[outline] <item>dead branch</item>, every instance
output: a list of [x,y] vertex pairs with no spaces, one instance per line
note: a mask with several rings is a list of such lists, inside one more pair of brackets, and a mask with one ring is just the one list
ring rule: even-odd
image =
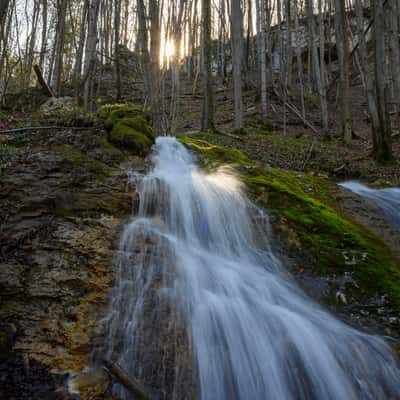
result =
[[319,134],[318,130],[308,121],[304,118],[298,109],[292,104],[287,101],[284,101],[275,88],[273,89],[274,93],[283,104],[287,104],[286,105],[290,111],[303,121],[304,124],[308,126],[311,130],[317,134]]
[[63,129],[84,130],[86,130],[92,128],[93,127],[78,127],[58,126],[27,126],[25,127],[17,128],[2,130],[0,130],[0,134],[15,133],[33,130],[41,130],[54,129],[58,130]]
[[44,78],[41,70],[39,66],[38,65],[34,65],[33,68],[37,78],[38,82],[41,86],[45,93],[50,97],[54,97],[54,94],[50,87],[47,83]]
[[118,381],[120,383],[136,398],[140,400],[148,400],[151,398],[146,394],[145,390],[138,381],[131,377],[128,377],[126,373],[116,364],[106,359],[102,361],[107,369]]
[[312,153],[315,143],[315,138],[312,142],[309,150],[303,164],[302,169],[304,171],[306,166],[308,162],[311,157]]
[[230,133],[218,131],[219,134],[225,136],[232,138],[236,140],[242,141],[245,139],[241,137]]

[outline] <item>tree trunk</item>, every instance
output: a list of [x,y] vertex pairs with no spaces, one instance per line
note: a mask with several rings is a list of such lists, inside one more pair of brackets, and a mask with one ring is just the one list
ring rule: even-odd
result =
[[4,37],[4,28],[8,10],[10,0],[0,0],[0,50]]
[[234,122],[235,129],[239,129],[243,128],[243,111],[242,88],[242,72],[243,50],[243,19],[240,0],[231,0],[231,21],[232,43],[232,54],[233,74],[234,96],[234,104],[235,124]]
[[374,86],[373,79],[373,75],[370,70],[368,58],[367,48],[364,30],[364,20],[363,15],[362,0],[356,0],[355,4],[356,8],[357,25],[358,47],[360,58],[360,64],[362,68],[363,77],[363,81],[365,84],[365,89],[372,126],[372,136],[374,147],[376,147],[376,138],[379,134],[380,129],[380,124]]
[[211,42],[211,0],[202,0],[202,24],[203,30],[202,34],[203,42],[202,46],[203,54],[203,69],[202,67],[203,75],[203,101],[202,114],[201,129],[205,131],[208,130],[214,130],[214,118],[213,93],[212,80],[211,65],[212,61]]
[[349,89],[350,84],[349,73],[349,58],[350,54],[349,47],[349,34],[345,9],[345,0],[335,0],[336,12],[335,16],[336,18],[336,41],[339,59],[340,83],[340,97],[341,101],[340,114],[340,132],[345,142],[349,144],[352,139],[352,124],[349,106]]
[[29,41],[29,48],[26,56],[27,58],[25,66],[24,77],[24,83],[23,85],[25,90],[30,87],[30,82],[32,69],[34,58],[34,49],[36,38],[37,27],[38,23],[40,6],[38,0],[34,0],[34,6],[32,20],[32,27],[30,36]]
[[385,38],[384,23],[383,0],[373,0],[374,30],[374,43],[375,79],[377,106],[378,113],[380,124],[380,130],[376,132],[376,136],[374,142],[374,156],[379,161],[387,161],[392,159],[391,134],[391,129],[388,106],[388,87],[386,65]]
[[162,115],[160,93],[160,67],[159,63],[160,53],[160,26],[159,5],[158,0],[149,0],[150,32],[150,72],[151,76],[150,83],[150,100],[152,119],[153,127],[156,133],[163,133],[162,122]]
[[58,0],[58,14],[57,33],[55,47],[55,53],[54,68],[52,86],[56,97],[59,97],[61,93],[62,69],[63,65],[63,58],[65,38],[65,24],[67,5],[67,0]]
[[296,60],[298,72],[298,76],[300,92],[301,112],[303,118],[306,119],[305,107],[304,94],[304,90],[303,65],[301,57],[301,33],[299,25],[298,12],[298,1],[294,0],[294,17],[295,31],[296,39],[295,48]]
[[100,0],[92,0],[89,7],[88,20],[88,34],[86,43],[85,54],[84,75],[85,79],[84,86],[84,107],[85,111],[92,111],[90,100],[90,90],[92,86],[92,82],[95,68],[96,60],[97,36],[97,22],[98,14],[99,10]]
[[399,28],[399,24],[398,20],[400,11],[398,0],[389,0],[389,13],[388,17],[390,20],[390,54],[391,72],[393,84],[394,91],[394,101],[396,105],[396,111],[399,117],[400,115],[400,60],[399,35],[400,33]]
[[147,32],[146,19],[145,8],[143,0],[137,0],[138,27],[138,33],[139,47],[141,56],[141,60],[143,73],[145,92],[149,94],[150,86],[149,82],[150,78],[149,73],[150,64],[148,46],[148,37]]
[[81,91],[81,83],[82,63],[84,47],[86,31],[87,18],[89,6],[89,0],[84,0],[80,28],[78,47],[76,54],[76,58],[75,63],[73,76],[75,91],[75,96],[78,97]]
[[122,89],[121,84],[120,61],[120,39],[121,5],[121,0],[115,0],[114,17],[114,52],[115,66],[116,88],[116,99],[117,101],[121,99],[121,95]]
[[47,21],[48,7],[47,0],[42,0],[42,30],[41,45],[39,62],[39,66],[42,71],[44,71],[44,63],[47,50]]
[[256,0],[257,26],[258,55],[259,63],[260,84],[261,106],[261,111],[262,119],[265,124],[267,116],[267,80],[266,57],[265,28],[265,0]]
[[316,41],[316,34],[315,21],[314,17],[313,10],[312,0],[306,0],[308,26],[310,39],[310,47],[313,71],[313,76],[317,87],[320,104],[320,108],[323,130],[323,134],[325,138],[329,138],[328,113],[326,90],[324,82],[326,80],[322,77]]

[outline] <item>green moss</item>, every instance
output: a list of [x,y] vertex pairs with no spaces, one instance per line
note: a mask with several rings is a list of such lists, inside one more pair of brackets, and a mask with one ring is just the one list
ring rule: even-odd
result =
[[183,137],[181,141],[189,145],[201,155],[209,158],[218,164],[239,160],[240,171],[251,195],[260,205],[269,209],[276,217],[278,229],[291,233],[294,250],[300,250],[310,258],[314,271],[325,274],[341,274],[348,271],[352,272],[360,287],[361,295],[370,297],[376,294],[389,294],[395,307],[400,307],[400,265],[396,262],[389,249],[380,239],[363,227],[343,216],[334,206],[333,194],[335,186],[327,179],[307,174],[289,172],[271,168],[262,168],[238,151],[213,145],[201,140]]
[[155,138],[154,133],[148,122],[149,118],[139,107],[128,104],[110,104],[102,106],[97,113],[101,118],[105,120],[105,126],[109,133],[109,141],[117,147],[123,150],[127,150],[135,155],[146,156],[150,150]]
[[[268,208],[272,208],[282,224],[286,225],[296,233],[303,249],[307,249],[316,261],[316,269],[322,273],[341,273],[351,270],[367,295],[389,293],[394,303],[400,307],[400,267],[391,254],[390,250],[381,240],[364,228],[340,215],[337,210],[307,193],[302,189],[296,177],[289,184],[290,174],[286,173],[283,180],[280,173],[272,172],[254,176],[250,175],[244,178],[246,182],[256,195],[261,199],[260,203]],[[267,196],[259,197],[263,191],[267,192]]]
[[155,138],[155,136],[152,129],[148,124],[144,117],[139,115],[138,116],[132,117],[125,117],[121,119],[118,122],[127,126],[145,135],[145,136]]
[[150,138],[143,134],[128,126],[122,121],[116,123],[112,129],[109,140],[118,147],[129,150],[135,154],[139,155],[144,156],[150,151],[153,142]]
[[126,103],[112,103],[110,104],[105,104],[98,108],[100,109],[97,110],[97,114],[102,120],[106,120],[112,111],[118,110],[124,108],[128,106]]
[[62,145],[54,148],[54,151],[63,157],[67,162],[72,163],[75,168],[83,170],[88,172],[96,176],[96,179],[101,181],[105,179],[110,173],[113,169],[99,161],[94,159],[87,156],[74,146],[68,145]]
[[182,143],[192,148],[201,155],[202,158],[213,162],[222,163],[229,163],[241,165],[252,165],[253,163],[248,157],[243,154],[240,150],[227,148],[217,145],[211,144],[204,140],[199,140],[186,136],[179,139]]
[[98,114],[99,118],[105,121],[105,125],[107,129],[111,130],[114,124],[120,120],[126,118],[133,118],[139,117],[143,118],[147,125],[149,121],[149,116],[141,110],[141,108],[137,106],[129,104],[124,104],[117,103],[115,104],[107,104],[100,107],[97,114]]

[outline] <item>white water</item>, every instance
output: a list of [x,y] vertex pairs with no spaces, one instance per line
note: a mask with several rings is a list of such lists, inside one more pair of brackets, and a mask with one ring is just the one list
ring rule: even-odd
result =
[[378,205],[382,209],[386,216],[389,221],[394,225],[400,228],[400,188],[371,189],[360,183],[352,181],[339,184],[343,187],[359,195],[370,199]]
[[[189,153],[175,138],[157,138],[152,157],[154,168],[142,181],[140,187],[140,208],[138,214],[126,227],[121,238],[117,276],[108,318],[105,322],[109,329],[107,357],[112,357],[129,373],[140,375],[142,358],[138,357],[144,339],[140,337],[144,319],[168,302],[172,302],[182,315],[188,332],[193,364],[197,379],[197,398],[203,400],[279,400],[304,399],[319,400],[400,399],[400,379],[399,368],[389,348],[381,338],[359,332],[332,317],[309,299],[290,279],[268,244],[268,223],[265,215],[248,201],[237,178],[227,168],[208,175],[200,171]],[[122,388],[116,387],[116,394],[129,398]],[[163,398],[170,399],[176,396],[164,394]]]

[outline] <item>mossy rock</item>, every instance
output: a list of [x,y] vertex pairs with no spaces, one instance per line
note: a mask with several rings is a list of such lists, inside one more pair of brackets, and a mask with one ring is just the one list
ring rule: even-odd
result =
[[155,139],[155,136],[153,131],[143,116],[137,115],[139,116],[130,117],[126,117],[121,119],[117,121],[119,124],[123,124],[148,137]]
[[292,244],[313,260],[312,270],[323,275],[340,275],[351,271],[359,286],[361,297],[370,298],[376,295],[388,294],[394,307],[400,309],[400,266],[387,246],[383,241],[364,227],[347,218],[336,208],[333,198],[334,184],[326,179],[311,175],[284,171],[263,166],[250,160],[238,150],[212,145],[205,141],[184,137],[180,140],[198,152],[201,160],[207,159],[216,164],[239,161],[241,175],[252,197],[262,206],[268,208],[275,217],[277,224],[292,233]]
[[113,127],[109,137],[109,141],[119,148],[125,149],[136,155],[145,156],[148,154],[154,142],[154,139],[130,127],[122,121],[116,123]]
[[179,139],[182,143],[194,149],[202,158],[212,162],[219,163],[228,163],[242,165],[251,165],[254,163],[247,156],[237,149],[232,149],[217,145],[211,144],[207,141],[194,139],[188,136],[184,136]]
[[126,150],[135,155],[146,156],[149,152],[155,140],[155,135],[149,123],[149,117],[139,107],[127,104],[109,104],[101,107],[98,112],[99,117],[105,120],[105,129],[109,132],[108,139],[111,143],[122,150]]
[[116,103],[112,104],[106,104],[100,107],[97,113],[100,119],[104,120],[106,127],[112,127],[119,119],[126,118],[132,118],[138,116],[144,118],[147,123],[151,122],[150,121],[150,116],[146,113],[142,111],[140,107],[134,105],[123,103]]

